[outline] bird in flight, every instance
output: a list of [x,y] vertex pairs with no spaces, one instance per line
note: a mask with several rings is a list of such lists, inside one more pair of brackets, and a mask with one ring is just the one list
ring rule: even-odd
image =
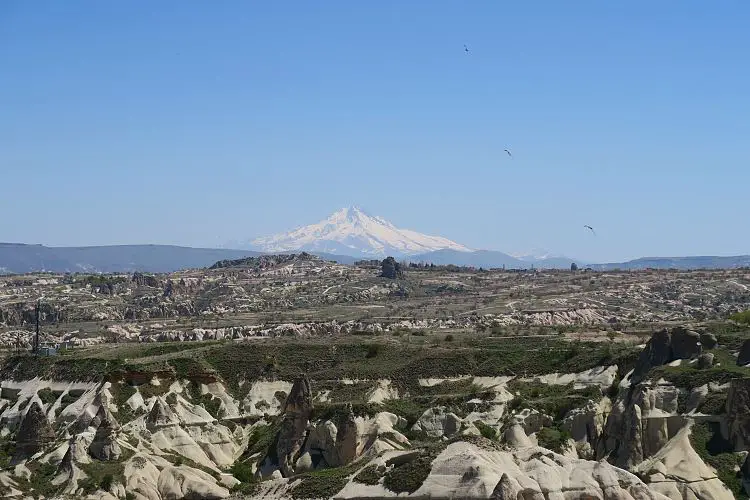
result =
[[464,48],[466,53],[468,54],[470,52],[466,44],[464,44]]
[[588,229],[595,235],[596,235],[595,231],[594,231],[593,227],[592,227],[588,225],[584,225],[584,227]]
[[504,149],[504,150],[508,155],[508,156],[512,158],[512,154],[511,153],[508,149]]

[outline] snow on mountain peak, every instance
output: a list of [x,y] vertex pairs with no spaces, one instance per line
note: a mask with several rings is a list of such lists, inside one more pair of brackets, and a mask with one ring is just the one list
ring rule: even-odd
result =
[[379,257],[387,255],[401,256],[412,255],[443,249],[449,249],[468,252],[472,249],[441,237],[425,235],[411,230],[397,228],[391,223],[381,217],[371,216],[355,205],[336,211],[323,221],[295,229],[290,232],[255,239],[250,243],[253,248],[267,252],[295,251],[300,250],[362,256],[375,256]]

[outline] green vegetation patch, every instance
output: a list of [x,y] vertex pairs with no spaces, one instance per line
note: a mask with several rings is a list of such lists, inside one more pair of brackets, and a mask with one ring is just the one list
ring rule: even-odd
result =
[[314,499],[333,498],[335,494],[342,490],[347,483],[350,476],[356,472],[358,466],[354,464],[337,468],[319,470],[306,473],[300,475],[301,482],[293,487],[291,494],[294,499]]
[[10,439],[10,436],[6,436],[4,437],[0,437],[0,469],[4,469],[8,467],[13,456],[15,452],[15,445],[14,441]]
[[386,470],[385,466],[382,465],[378,466],[373,464],[368,466],[363,469],[354,477],[354,481],[364,484],[369,485],[375,485],[379,484],[380,480],[384,477]]
[[432,467],[432,463],[442,450],[443,446],[439,446],[426,449],[423,452],[407,461],[394,464],[392,468],[385,473],[383,483],[384,486],[391,491],[398,493],[412,493],[419,489],[429,475]]
[[52,484],[52,480],[55,476],[57,468],[54,465],[36,462],[26,464],[28,468],[31,472],[31,476],[28,480],[22,477],[13,479],[18,483],[20,490],[25,491],[33,490],[35,497],[53,497],[57,492],[59,487]]
[[738,453],[734,453],[731,444],[721,436],[721,433],[716,423],[703,422],[694,424],[691,430],[690,440],[692,446],[704,462],[716,469],[718,478],[730,489],[736,499],[749,499],[743,488],[741,474],[738,469],[743,463],[743,456]]
[[208,374],[213,373],[213,369],[199,358],[186,357],[182,358],[170,358],[167,362],[174,370],[177,377],[181,379],[189,379],[200,378]]
[[243,483],[256,483],[256,478],[252,471],[252,465],[245,462],[237,461],[231,467],[230,471],[234,477],[238,480]]
[[230,470],[231,473],[240,483],[231,488],[233,492],[248,496],[252,496],[257,488],[259,481],[252,472],[252,465],[249,463],[240,461],[236,461],[232,466]]
[[221,418],[221,400],[211,394],[207,393],[201,396],[201,402],[209,414],[213,417],[217,419]]
[[70,391],[62,396],[60,404],[60,408],[63,409],[73,403],[77,401],[80,397],[81,396],[74,396],[70,394]]
[[492,441],[496,441],[500,438],[496,429],[488,425],[480,420],[473,421],[474,426],[478,429],[483,437]]
[[719,392],[712,392],[707,395],[705,400],[698,406],[697,411],[701,413],[712,415],[720,415],[725,413],[728,394],[724,390]]
[[113,286],[127,281],[125,277],[120,276],[104,275],[88,275],[81,279],[80,283],[84,285],[90,285],[95,287],[108,286]]
[[126,401],[131,397],[137,392],[136,388],[124,382],[119,384],[112,384],[110,390],[113,394],[115,402],[118,408],[126,407]]
[[74,380],[89,381],[98,381],[111,372],[123,368],[123,362],[119,360],[108,360],[93,358],[78,358],[74,359],[57,356],[36,356],[29,354],[22,354],[9,357],[4,363],[0,371],[0,379],[13,380],[29,380],[38,377],[46,379],[68,381]]
[[[349,404],[345,403],[316,403],[313,409],[311,420],[330,420],[334,422],[339,422],[343,418],[348,417],[349,408]],[[354,416],[360,416],[365,417],[374,415],[381,411],[389,411],[376,404],[366,403],[351,403],[351,411]]]
[[537,434],[538,445],[541,446],[557,453],[562,453],[567,443],[571,436],[568,432],[557,428],[551,428],[543,427]]
[[329,402],[334,403],[344,403],[348,402],[357,403],[362,403],[366,402],[367,396],[376,386],[376,382],[371,381],[361,382],[356,382],[352,384],[345,384],[337,380],[330,381],[315,381],[315,391],[329,391],[328,398]]
[[[724,321],[722,322],[713,322],[705,325],[706,331],[715,335],[719,344],[729,350],[738,350],[744,341],[750,338],[750,324],[741,322],[733,323]],[[747,314],[747,312],[741,314]]]
[[13,406],[17,400],[20,392],[20,389],[1,388],[0,391],[0,398],[10,401],[10,406]]
[[221,416],[221,405],[222,403],[220,399],[209,393],[202,394],[200,388],[200,383],[192,380],[187,387],[188,394],[195,404],[202,404],[209,414],[218,420]]
[[729,319],[738,323],[746,325],[750,325],[750,310],[740,312],[736,313],[730,316]]
[[683,364],[679,366],[662,366],[652,369],[648,377],[654,380],[662,378],[680,388],[689,389],[711,383],[724,384],[738,378],[747,378],[750,374],[746,368],[737,366],[735,358],[730,354],[726,348],[717,348],[712,351],[715,357],[715,364],[712,368],[699,369],[696,364]]
[[273,461],[277,461],[276,452],[276,443],[279,430],[281,426],[281,422],[274,422],[270,424],[257,424],[252,430],[248,438],[248,443],[247,448],[238,462],[247,462],[249,458],[259,454],[261,460],[267,456]]
[[54,403],[57,399],[59,397],[60,393],[55,394],[50,388],[44,388],[37,391],[37,395],[44,405],[48,405]]
[[551,416],[556,421],[562,420],[570,410],[584,406],[590,400],[596,402],[600,401],[602,397],[601,389],[597,386],[592,386],[581,389],[575,389],[572,383],[564,386],[547,384],[539,382],[524,382],[515,380],[508,383],[508,390],[514,394],[519,393],[508,405],[509,410],[521,410],[525,408],[533,409]]
[[[312,380],[332,380],[346,378],[371,380],[389,377],[397,387],[403,383],[409,388],[417,378],[462,376],[468,373],[478,376],[516,375],[524,372],[528,375],[541,374],[558,371],[577,372],[598,366],[616,364],[626,370],[628,363],[634,363],[638,352],[637,348],[618,344],[571,342],[558,339],[540,338],[521,338],[517,339],[479,339],[465,347],[440,345],[427,349],[422,346],[385,342],[379,344],[356,342],[334,345],[291,341],[287,343],[264,343],[221,345],[195,354],[204,355],[207,363],[234,388],[239,388],[239,380],[252,381],[274,377],[285,380],[292,380],[302,368]],[[373,356],[373,345],[378,345],[377,354]]]
[[393,413],[404,418],[407,423],[406,427],[411,428],[421,416],[429,407],[429,404],[424,402],[419,402],[409,399],[391,399],[384,401],[381,407],[381,411],[385,411]]

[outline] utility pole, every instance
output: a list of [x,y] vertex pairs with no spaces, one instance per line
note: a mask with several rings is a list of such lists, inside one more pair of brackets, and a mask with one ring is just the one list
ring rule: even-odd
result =
[[39,354],[39,327],[40,305],[40,299],[38,299],[36,304],[35,311],[35,318],[36,322],[35,335],[33,346],[34,353],[37,355]]

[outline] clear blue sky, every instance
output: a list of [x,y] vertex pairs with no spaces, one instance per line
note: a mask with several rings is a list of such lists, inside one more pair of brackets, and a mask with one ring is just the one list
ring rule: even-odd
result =
[[[0,9],[0,241],[66,245],[154,243],[212,246],[267,234],[318,221],[340,207],[355,204],[400,226],[447,237],[473,247],[511,251],[539,247],[587,260],[617,260],[647,255],[750,254],[750,195],[750,2],[689,0],[476,2],[418,1],[130,1],[126,2],[5,0]],[[597,238],[586,232],[583,223],[597,227]]]

